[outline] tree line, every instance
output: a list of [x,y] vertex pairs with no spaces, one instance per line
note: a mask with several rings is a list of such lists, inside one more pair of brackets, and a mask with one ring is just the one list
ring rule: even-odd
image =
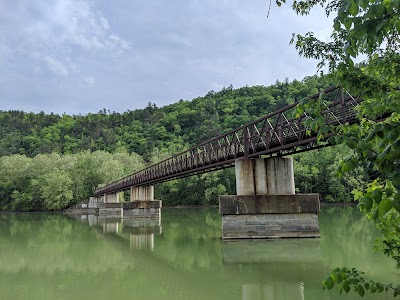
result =
[[[233,129],[317,92],[331,85],[329,76],[311,76],[300,80],[278,82],[270,86],[241,87],[235,90],[231,85],[218,92],[210,91],[204,96],[189,101],[183,100],[160,108],[151,102],[143,109],[128,110],[122,113],[108,111],[104,109],[97,113],[82,115],[31,113],[20,111],[0,111],[0,210],[58,210],[90,197],[98,186],[132,173],[146,166],[157,162],[223,132]],[[363,185],[371,174],[361,166],[340,178],[336,178],[336,167],[340,160],[348,156],[350,150],[345,145],[294,155],[297,193],[320,193],[323,201],[340,202],[352,201],[351,191]],[[232,168],[163,183],[156,186],[155,194],[158,199],[162,199],[165,205],[200,205],[217,204],[219,194],[235,194],[235,177]]]

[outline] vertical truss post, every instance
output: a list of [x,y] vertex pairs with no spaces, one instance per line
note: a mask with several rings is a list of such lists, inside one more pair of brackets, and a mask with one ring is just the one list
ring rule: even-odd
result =
[[345,107],[344,96],[344,92],[342,88],[340,88],[341,105],[342,123],[343,124],[347,123],[346,122]]
[[247,158],[249,154],[249,147],[250,149],[249,140],[249,133],[248,128],[246,125],[243,130],[244,130],[244,156]]

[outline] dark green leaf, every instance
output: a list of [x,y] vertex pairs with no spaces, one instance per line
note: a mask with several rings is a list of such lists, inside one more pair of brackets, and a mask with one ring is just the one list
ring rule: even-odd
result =
[[388,199],[384,199],[386,200],[381,201],[378,207],[379,212],[379,216],[382,217],[390,210],[393,206],[392,202]]
[[364,288],[361,284],[357,286],[357,291],[360,296],[363,297],[365,293],[365,292]]
[[365,209],[368,211],[370,211],[373,205],[373,202],[371,198],[369,197],[365,197],[364,200]]
[[357,15],[359,10],[358,5],[355,1],[352,1],[351,5],[350,3],[349,11],[351,15],[355,16]]
[[344,25],[347,30],[349,30],[351,28],[352,22],[352,18],[347,17],[347,18],[344,19],[343,22]]
[[334,284],[334,282],[332,278],[333,277],[327,277],[329,278],[325,279],[323,283],[325,287],[329,290],[333,288]]

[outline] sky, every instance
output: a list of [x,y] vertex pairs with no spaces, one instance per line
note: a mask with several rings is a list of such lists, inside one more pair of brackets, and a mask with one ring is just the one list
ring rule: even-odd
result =
[[307,17],[297,16],[288,4],[278,8],[273,0],[268,16],[269,0],[145,0],[0,0],[0,110],[17,110],[63,114],[80,114],[95,113],[104,108],[118,112],[143,108],[151,101],[159,107],[173,103],[182,99],[187,100],[206,95],[209,90],[218,91],[231,84],[236,88],[244,86],[269,85],[286,78],[299,80],[316,73],[316,62],[299,57],[293,45],[289,45],[292,34],[313,31],[317,37],[328,40],[332,25],[319,8]]

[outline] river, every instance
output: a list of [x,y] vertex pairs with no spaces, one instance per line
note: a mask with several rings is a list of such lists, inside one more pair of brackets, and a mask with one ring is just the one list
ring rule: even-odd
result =
[[[340,295],[335,291],[323,291],[321,282],[334,267],[341,266],[357,267],[373,279],[385,282],[398,282],[395,264],[381,253],[373,253],[374,241],[379,235],[371,222],[361,215],[355,207],[323,207],[319,217],[321,239],[237,241],[221,241],[221,221],[217,208],[199,208],[181,209],[163,208],[161,221],[124,221],[113,219],[106,220],[91,216],[72,217],[61,214],[0,214],[0,299],[55,299],[72,300],[85,299],[240,299],[244,300],[289,299],[349,299],[360,298],[357,294]],[[384,294],[367,295],[362,299],[390,299],[393,295]]]

